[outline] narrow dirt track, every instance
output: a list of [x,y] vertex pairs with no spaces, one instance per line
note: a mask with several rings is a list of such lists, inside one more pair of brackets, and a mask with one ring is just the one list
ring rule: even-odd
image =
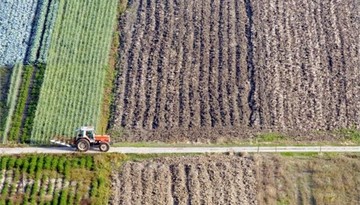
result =
[[[213,153],[236,152],[262,152],[266,153],[287,152],[360,152],[360,146],[279,146],[275,147],[265,146],[258,147],[254,146],[248,146],[246,147],[112,147],[108,152],[115,153],[135,153],[139,154],[170,153]],[[63,147],[28,147],[24,148],[0,148],[0,154],[6,155],[17,154],[39,153],[60,154],[78,153],[73,148]],[[96,148],[85,153],[101,153]]]

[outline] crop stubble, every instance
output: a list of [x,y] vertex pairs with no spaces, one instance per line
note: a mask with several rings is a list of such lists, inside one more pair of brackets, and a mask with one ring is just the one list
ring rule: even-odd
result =
[[286,1],[264,0],[260,1],[206,0],[199,1],[157,0],[134,0],[129,3],[129,8],[122,17],[120,22],[121,36],[120,58],[118,64],[119,73],[116,88],[115,107],[111,126],[116,129],[126,129],[125,140],[160,140],[164,141],[179,140],[215,140],[219,137],[245,137],[260,130],[287,131],[326,130],[355,126],[359,129],[360,119],[360,96],[359,81],[360,77],[359,42],[359,5],[354,1],[347,0],[343,1]]
[[150,161],[138,162],[128,162],[124,164],[119,174],[115,175],[116,182],[112,186],[120,187],[119,191],[114,193],[112,204],[235,204],[242,202],[241,204],[256,204],[256,184],[253,163],[252,159],[235,156],[231,157],[227,156],[205,156],[207,157],[167,158],[161,158]]

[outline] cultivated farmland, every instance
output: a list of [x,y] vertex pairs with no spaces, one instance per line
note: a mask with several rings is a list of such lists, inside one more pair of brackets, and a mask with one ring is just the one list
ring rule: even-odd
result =
[[182,141],[186,140],[197,141],[215,140],[220,137],[227,138],[249,138],[253,133],[266,130],[288,132],[319,130],[326,131],[341,128],[360,127],[360,81],[359,36],[360,26],[358,2],[350,0],[338,1],[272,1],[237,1],[233,0],[217,1],[204,0],[200,1],[187,0],[183,1],[161,0],[154,1],[134,0],[129,3],[129,7],[120,22],[121,42],[113,117],[111,128],[126,133],[121,140],[136,141],[141,140]]
[[114,177],[113,188],[114,194],[112,204],[256,204],[256,184],[254,170],[254,162],[248,158],[220,156],[214,156],[210,157],[161,158],[152,161],[136,162],[128,162],[124,164],[119,175]]
[[103,97],[104,83],[108,65],[108,59],[115,21],[118,2],[117,0],[86,0],[76,1],[60,0],[58,4],[58,9],[50,44],[45,74],[37,107],[31,139],[32,143],[46,143],[48,140],[56,135],[72,136],[74,129],[78,126],[86,124],[96,126],[99,119]]
[[[94,171],[94,162],[91,156],[78,157],[52,156],[33,156],[19,157],[10,157],[4,156],[0,158],[1,171],[0,172],[0,203],[5,204],[76,204],[89,202],[93,196],[91,189]],[[98,188],[98,185],[92,188]]]
[[13,66],[17,62],[23,62],[25,58],[28,47],[30,43],[32,25],[32,21],[34,20],[37,4],[37,0],[2,0],[0,3],[0,66]]
[[119,172],[114,172],[113,179],[113,193],[111,204],[235,204],[317,204],[321,205],[338,204],[359,204],[360,166],[359,155],[340,155],[332,154],[320,156],[312,153],[298,154],[284,153],[283,156],[275,154],[269,154],[253,155],[245,157],[220,155],[161,158],[136,162],[125,162]]

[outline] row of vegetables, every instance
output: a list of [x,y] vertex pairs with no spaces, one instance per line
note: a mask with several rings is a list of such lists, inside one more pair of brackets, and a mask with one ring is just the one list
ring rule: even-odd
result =
[[[0,204],[79,204],[83,200],[91,197],[91,190],[98,188],[92,186],[91,181],[98,181],[98,179],[93,177],[94,173],[94,162],[92,156],[72,157],[45,155],[34,155],[24,157],[4,156],[0,158],[0,178],[4,182],[0,186]],[[61,188],[59,185],[57,181],[61,181]],[[83,176],[77,176],[81,174]]]

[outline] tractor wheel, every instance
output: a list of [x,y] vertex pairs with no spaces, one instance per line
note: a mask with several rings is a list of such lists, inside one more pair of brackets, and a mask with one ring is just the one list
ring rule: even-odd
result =
[[100,151],[105,152],[106,152],[110,149],[110,145],[107,143],[100,143],[99,147]]
[[88,140],[84,139],[79,139],[76,144],[76,147],[78,151],[83,152],[87,152],[85,151],[89,150],[90,146],[90,144]]

